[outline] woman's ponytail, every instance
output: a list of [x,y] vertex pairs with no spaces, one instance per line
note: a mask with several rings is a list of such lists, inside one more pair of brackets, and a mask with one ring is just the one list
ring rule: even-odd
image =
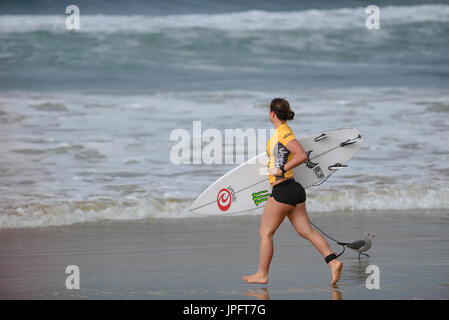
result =
[[293,120],[295,115],[294,111],[292,111],[288,102],[288,101],[282,98],[276,98],[271,101],[270,106],[270,110],[273,111],[280,120]]

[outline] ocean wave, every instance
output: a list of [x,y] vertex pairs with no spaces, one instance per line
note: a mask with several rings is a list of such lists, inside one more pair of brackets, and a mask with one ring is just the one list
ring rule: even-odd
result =
[[[214,89],[259,88],[278,88],[302,85],[337,86],[404,85],[442,86],[448,74],[447,67],[449,5],[423,5],[407,7],[381,7],[381,30],[370,31],[365,28],[365,8],[354,8],[282,12],[250,11],[222,14],[197,14],[146,16],[81,15],[81,29],[73,32],[65,29],[64,15],[0,15],[0,56],[2,89],[32,88],[91,89],[119,88],[177,90],[196,89],[203,87]],[[42,110],[56,107],[41,105]],[[273,83],[272,78],[280,79]],[[101,106],[97,102],[93,107]]]
[[53,111],[55,112],[68,111],[67,107],[62,103],[54,102],[46,102],[44,103],[43,103],[31,105],[34,109],[41,111]]
[[[119,221],[159,218],[175,219],[191,217],[200,218],[208,216],[187,212],[194,199],[190,198],[167,197],[163,199],[150,198],[146,199],[125,199],[121,200],[111,199],[103,199],[88,201],[68,201],[51,204],[32,204],[0,211],[0,229],[11,228],[38,227],[69,225],[80,223],[114,220]],[[403,187],[393,186],[379,187],[371,189],[352,186],[328,190],[315,190],[307,192],[307,205],[309,213],[332,212],[338,214],[344,214],[358,212],[386,211],[407,210],[449,209],[449,187],[413,185]],[[248,215],[261,214],[261,209],[239,214],[237,215]]]
[[56,154],[60,154],[73,153],[74,158],[80,160],[91,162],[95,162],[106,158],[106,155],[103,154],[93,146],[74,143],[63,143],[58,146],[50,148],[28,148],[30,147],[12,149],[11,151],[15,153],[26,155]]
[[411,184],[413,185],[402,186],[394,185],[370,188],[353,186],[348,187],[344,186],[336,190],[319,190],[308,192],[308,207],[311,211],[326,212],[338,211],[347,212],[369,210],[402,210],[425,209],[449,209],[449,187],[427,186],[420,184]]
[[32,204],[7,210],[0,212],[0,228],[12,228],[35,227],[57,226],[108,220],[135,220],[151,218],[180,218],[188,216],[187,211],[190,200],[176,199],[167,199],[163,200],[149,199],[145,201],[101,199],[93,201],[84,201],[64,202],[43,205],[37,204]]
[[[311,30],[356,28],[364,28],[364,22],[366,17],[365,8],[359,7],[357,8],[349,8],[318,10],[314,9],[298,11],[280,12],[271,12],[256,10],[241,12],[221,14],[201,14],[161,15],[157,16],[151,15],[80,15],[80,32],[133,32],[154,33],[166,30],[193,28],[218,29],[228,31],[275,30],[296,30],[300,29]],[[391,6],[381,7],[381,23],[388,25],[422,22],[449,22],[449,5],[441,4],[430,4],[428,5],[404,6]],[[65,25],[66,16],[62,15],[0,15],[0,33],[34,32],[38,31],[57,32],[67,32]]]

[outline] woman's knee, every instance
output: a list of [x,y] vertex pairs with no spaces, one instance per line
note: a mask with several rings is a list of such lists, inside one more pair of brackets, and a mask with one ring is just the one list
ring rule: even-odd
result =
[[275,232],[275,230],[265,229],[261,229],[263,228],[259,229],[259,234],[261,238],[272,238]]
[[309,240],[311,236],[314,231],[311,227],[309,228],[302,228],[298,230],[297,231],[299,235],[303,238]]
[[299,233],[298,234],[303,238],[307,240],[309,237],[309,235],[305,232],[301,230],[297,232]]

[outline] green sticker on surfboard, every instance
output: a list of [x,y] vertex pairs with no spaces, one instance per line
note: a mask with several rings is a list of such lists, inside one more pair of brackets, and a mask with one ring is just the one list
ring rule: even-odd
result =
[[262,191],[254,193],[252,193],[252,198],[254,202],[255,205],[257,206],[261,203],[265,201],[269,198],[271,194],[267,191],[269,190],[262,190]]

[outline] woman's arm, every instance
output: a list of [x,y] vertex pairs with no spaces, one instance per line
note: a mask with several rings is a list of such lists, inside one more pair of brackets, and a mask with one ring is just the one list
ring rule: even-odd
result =
[[[293,139],[285,146],[288,151],[292,154],[292,158],[284,165],[284,170],[287,171],[294,168],[302,163],[307,160],[307,155],[305,151],[301,145],[296,141],[298,140]],[[270,170],[271,175],[278,176],[282,174],[281,168],[275,167]]]
[[284,166],[284,168],[286,171],[294,168],[307,160],[307,155],[303,147],[299,144],[297,140],[291,140],[291,141],[287,143],[286,147],[292,155],[292,156],[291,160],[287,162]]

